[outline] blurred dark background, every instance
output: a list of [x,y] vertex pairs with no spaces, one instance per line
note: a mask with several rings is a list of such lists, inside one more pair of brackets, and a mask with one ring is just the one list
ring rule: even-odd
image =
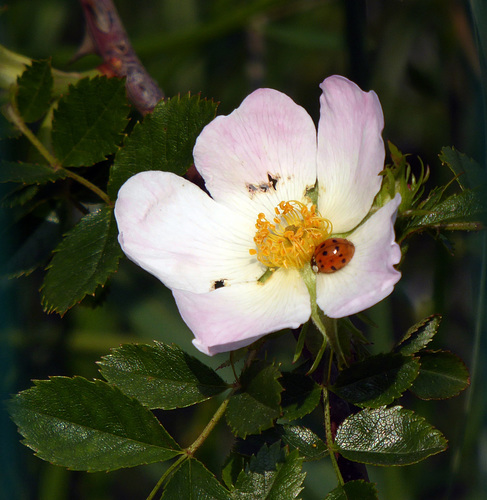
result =
[[[384,137],[409,154],[413,169],[420,172],[420,159],[432,169],[428,189],[447,182],[452,176],[437,158],[442,147],[450,145],[483,163],[484,134],[480,73],[469,1],[451,0],[116,0],[116,5],[138,55],[168,96],[190,91],[221,102],[218,113],[229,114],[255,87],[272,87],[288,94],[318,120],[319,83],[330,74],[342,74],[354,80],[365,90],[376,90],[386,115]],[[0,281],[2,397],[29,387],[31,379],[56,375],[98,377],[95,362],[122,342],[149,342],[153,339],[176,343],[215,368],[227,358],[223,355],[208,359],[191,346],[191,335],[179,316],[170,292],[153,278],[124,259],[100,306],[92,307],[87,300],[61,318],[43,313],[38,292],[43,276],[42,269],[20,279]],[[452,257],[442,245],[428,234],[411,240],[402,279],[391,297],[371,310],[369,315],[379,326],[368,330],[374,352],[386,351],[415,322],[432,313],[441,312],[445,318],[432,347],[451,350],[472,367],[474,336],[478,315],[483,313],[483,304],[478,304],[482,238],[477,234],[451,234],[456,254]],[[426,417],[450,439],[449,451],[406,468],[369,468],[371,479],[377,482],[381,498],[399,500],[443,499],[484,500],[487,489],[487,455],[485,367],[480,361],[469,410],[465,413],[467,393],[449,401],[423,402],[406,396],[404,404]],[[20,436],[2,410],[1,436],[2,450],[0,497],[5,499],[74,500],[145,499],[164,470],[160,464],[108,473],[78,473],[51,466],[35,458],[31,451],[19,444]],[[0,44],[27,57],[42,59],[52,57],[52,66],[68,71],[91,69],[102,62],[94,55],[69,63],[83,39],[85,23],[77,0],[3,0],[0,18]],[[213,400],[197,407],[161,414],[161,421],[186,446],[197,436],[216,407]],[[336,485],[333,473],[326,460],[304,465],[308,475],[303,500],[319,500]],[[222,424],[198,453],[216,475],[232,444],[232,437]],[[289,333],[274,343],[270,355],[288,367],[294,351],[294,339]],[[23,150],[7,150],[4,142],[1,154],[22,158]],[[1,210],[2,229],[9,226],[9,211]],[[485,340],[479,344],[481,361],[487,352]]]

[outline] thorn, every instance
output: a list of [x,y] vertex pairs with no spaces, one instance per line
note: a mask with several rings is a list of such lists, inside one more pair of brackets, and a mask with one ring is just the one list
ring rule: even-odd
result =
[[97,49],[89,32],[85,26],[84,36],[80,46],[76,52],[69,61],[68,64],[72,64],[83,57],[87,55],[94,54],[98,54]]

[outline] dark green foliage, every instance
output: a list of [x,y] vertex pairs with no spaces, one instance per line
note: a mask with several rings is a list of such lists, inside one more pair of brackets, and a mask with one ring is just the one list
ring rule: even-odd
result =
[[319,403],[321,395],[321,387],[310,378],[303,374],[283,372],[280,381],[284,389],[282,396],[282,404],[283,416],[290,421],[301,418],[314,410]]
[[447,399],[455,396],[468,387],[470,380],[469,373],[463,361],[451,352],[443,351],[424,351],[419,354],[421,366],[419,375],[412,385],[411,390],[416,396],[422,399]]
[[122,133],[127,123],[128,108],[125,93],[124,81],[116,78],[97,77],[92,79],[84,79],[69,87],[69,93],[60,100],[54,115],[52,134],[52,141],[55,154],[63,166],[90,166],[105,159],[109,155],[114,154],[122,138]]
[[111,171],[108,192],[111,197],[115,198],[119,189],[126,180],[137,173],[150,170],[170,171],[180,175],[184,175],[193,162],[192,152],[196,139],[205,125],[215,117],[217,103],[202,98],[198,95],[192,96],[188,94],[181,97],[177,97],[158,103],[153,112],[147,115],[142,122],[136,125],[130,137],[126,139],[124,146],[118,151]]
[[50,61],[33,61],[31,66],[29,66],[17,80],[18,87],[16,99],[18,110],[24,121],[28,123],[38,120],[46,113],[50,104],[53,81]]
[[325,500],[378,500],[379,498],[375,484],[361,480],[356,480],[345,483],[342,487],[341,485],[336,488],[325,497]]
[[24,444],[33,449],[40,458],[74,470],[107,471],[170,459],[179,453],[179,447],[148,409],[142,406],[137,400],[130,398],[117,389],[102,381],[91,382],[81,377],[70,378],[55,377],[47,381],[36,381],[34,387],[18,394],[9,403],[10,414],[24,437]]
[[306,474],[301,472],[302,460],[297,451],[286,453],[285,449],[281,449],[278,442],[268,447],[264,445],[255,456],[251,458],[249,466],[239,474],[232,495],[232,499],[249,499],[253,498],[261,500],[291,500],[296,499],[302,489],[302,483]]
[[231,500],[230,494],[218,481],[215,477],[202,463],[195,459],[191,459],[185,460],[172,476],[168,482],[161,499],[170,500],[176,499],[193,500]]
[[106,283],[108,277],[117,270],[118,262],[122,254],[117,241],[117,228],[111,207],[106,207],[84,217],[73,229],[69,231],[55,251],[42,287],[42,303],[46,311],[63,314],[76,303],[80,301],[88,294],[94,294],[97,287]]
[[349,402],[359,406],[374,408],[391,403],[409,388],[418,374],[420,365],[418,360],[410,356],[388,353],[390,354],[381,354],[367,358],[363,361],[356,363],[340,372],[336,382],[332,389],[339,396]]
[[412,326],[407,332],[395,348],[395,351],[405,355],[414,354],[421,350],[432,340],[438,329],[442,318],[440,315],[433,315]]
[[336,450],[350,460],[375,465],[389,466],[413,464],[446,449],[447,443],[442,434],[432,426],[422,417],[415,415],[412,411],[404,409],[399,405],[391,408],[365,409],[347,418],[338,429],[335,442]]
[[143,404],[151,408],[173,409],[188,406],[208,399],[229,388],[222,379],[211,369],[176,346],[156,342],[152,345],[142,345],[126,344],[114,350],[99,362],[101,374],[111,383],[115,384],[125,393],[138,399]]
[[264,361],[258,361],[251,364],[242,374],[240,381],[241,387],[230,399],[226,412],[226,419],[234,434],[243,438],[249,434],[259,433],[272,426],[274,421],[280,414],[280,407],[282,387],[278,380],[280,373],[274,365]]
[[51,166],[18,162],[10,162],[2,161],[0,164],[0,183],[13,182],[27,184],[43,184],[49,182],[53,182],[67,177],[67,173],[65,169],[60,169],[54,170]]

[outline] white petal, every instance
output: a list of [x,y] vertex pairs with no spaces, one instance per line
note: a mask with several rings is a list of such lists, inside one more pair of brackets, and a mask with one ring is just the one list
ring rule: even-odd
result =
[[115,208],[115,214],[119,230],[119,242],[129,258],[162,281],[166,286],[201,293],[207,292],[220,285],[255,281],[263,274],[265,267],[249,254],[249,249],[255,247],[253,240],[256,228],[242,217],[217,203],[198,187],[183,178],[167,172],[152,171],[140,173],[128,180],[120,189]]
[[400,195],[396,195],[394,199],[380,209],[347,238],[355,245],[355,253],[351,261],[343,269],[331,274],[317,274],[317,304],[327,316],[334,318],[344,317],[369,308],[389,295],[402,275],[393,266],[399,262],[401,258],[400,247],[394,242],[394,229],[393,225],[398,207],[401,201]]
[[385,150],[381,134],[384,125],[382,110],[377,96],[374,92],[364,93],[357,85],[342,77],[334,76],[325,80],[320,86],[323,91],[320,101],[321,107],[321,115],[318,128],[318,154],[317,161],[319,193],[318,206],[320,214],[332,221],[334,233],[347,232],[354,228],[368,213],[374,198],[380,187],[382,179],[378,174],[384,167]]
[[177,290],[173,291],[181,316],[195,335],[194,345],[202,352],[211,355],[236,349],[250,344],[266,334],[286,328],[296,328],[308,320],[311,312],[309,295],[305,285],[298,271],[279,269],[266,283],[250,283],[223,287],[209,293],[197,294]]
[[316,181],[316,130],[311,118],[305,110],[296,104],[286,95],[272,89],[259,89],[248,96],[237,109],[227,116],[220,116],[206,126],[198,138],[194,150],[195,165],[205,180],[206,187],[215,200],[238,210],[245,209],[245,216],[249,214],[255,223],[258,213],[263,211],[268,215],[273,215],[275,206],[281,201],[295,200],[303,201],[307,187],[314,185]]

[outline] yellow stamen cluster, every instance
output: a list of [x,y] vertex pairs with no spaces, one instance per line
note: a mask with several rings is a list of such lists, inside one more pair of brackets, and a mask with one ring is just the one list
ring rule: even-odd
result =
[[316,205],[309,207],[300,202],[292,200],[286,202],[282,201],[275,209],[275,216],[272,222],[268,221],[263,213],[258,214],[256,225],[257,230],[254,240],[257,249],[249,249],[250,255],[256,255],[258,260],[267,267],[272,268],[282,267],[287,268],[301,269],[310,261],[317,245],[329,237],[332,231],[332,225],[330,221],[322,217],[316,210]]

